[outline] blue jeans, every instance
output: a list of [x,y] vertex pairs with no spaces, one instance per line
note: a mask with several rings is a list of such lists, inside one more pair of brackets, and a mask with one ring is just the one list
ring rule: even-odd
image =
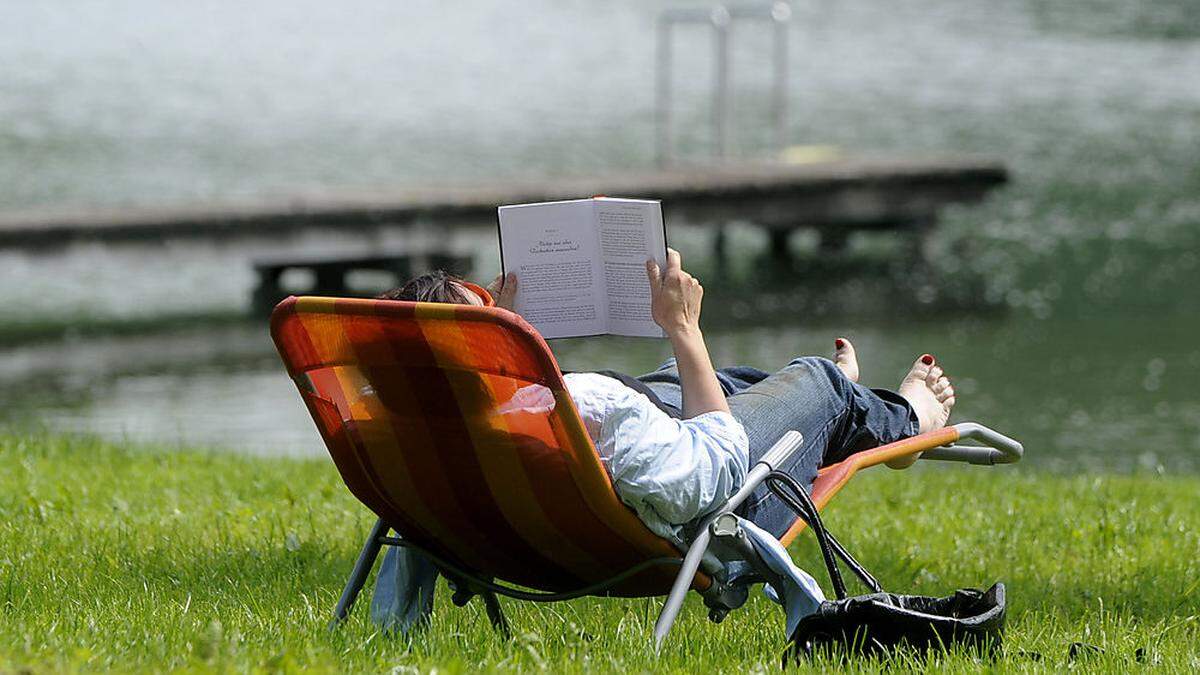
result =
[[[804,444],[782,468],[805,487],[811,486],[822,466],[838,462],[857,452],[918,434],[917,417],[908,402],[896,393],[881,389],[871,389],[850,381],[832,361],[817,357],[800,357],[775,374],[744,366],[719,369],[716,374],[733,416],[744,425],[749,441],[749,460],[752,467],[787,430],[795,430],[803,434]],[[737,512],[777,537],[783,536],[797,516],[764,486],[760,486]],[[664,403],[682,409],[682,393],[675,358],[670,358],[655,371],[639,377]]]

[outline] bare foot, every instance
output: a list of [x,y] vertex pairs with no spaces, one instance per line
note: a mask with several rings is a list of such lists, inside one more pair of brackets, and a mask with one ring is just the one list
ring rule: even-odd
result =
[[[917,360],[910,371],[904,378],[899,386],[898,393],[908,401],[918,416],[919,433],[924,433],[945,427],[956,400],[954,389],[940,366],[936,365],[933,356],[926,354]],[[887,462],[888,466],[899,469],[909,467],[920,457],[918,453]]]
[[835,343],[834,362],[852,382],[859,382],[859,367],[854,346],[848,339],[842,338],[836,338]]

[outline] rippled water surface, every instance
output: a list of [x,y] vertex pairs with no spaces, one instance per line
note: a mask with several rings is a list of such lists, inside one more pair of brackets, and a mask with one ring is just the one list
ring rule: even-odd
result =
[[[1032,465],[1174,471],[1200,469],[1200,259],[1200,42],[1194,3],[1055,2],[815,1],[794,3],[790,141],[837,146],[846,154],[911,155],[970,153],[1002,159],[1015,180],[983,205],[947,210],[935,241],[931,269],[894,271],[897,304],[852,275],[832,282],[798,272],[794,292],[808,303],[743,302],[741,318],[715,317],[709,331],[715,359],[770,367],[798,353],[825,353],[835,333],[857,340],[868,381],[892,385],[916,353],[935,351],[959,382],[961,412],[1025,439]],[[0,211],[225,200],[312,191],[647,168],[653,161],[653,20],[665,2],[263,2],[236,8],[222,1],[170,4],[133,0],[121,3],[5,3],[0,9]],[[259,324],[227,322],[137,336],[30,341],[25,336],[134,319],[152,324],[165,316],[225,314],[243,309],[253,279],[248,262],[277,248],[265,241],[247,246],[182,244],[116,249],[83,246],[35,255],[0,250],[0,420],[171,444],[199,444],[270,453],[320,453],[319,443]],[[749,28],[735,37],[736,147],[739,155],[761,155],[769,141],[766,43]],[[708,36],[697,31],[680,34],[677,111],[682,153],[697,158],[708,152]],[[559,343],[555,348],[565,368],[648,369],[666,354],[662,343],[613,339]],[[484,234],[462,233],[453,245],[476,254],[481,275],[496,269],[494,243]],[[315,237],[288,244],[304,252],[361,251],[382,243]],[[746,230],[735,243],[745,281],[761,238]],[[704,252],[703,237],[676,239],[691,260]]]
[[[834,335],[849,335],[859,349],[865,384],[893,388],[913,359],[924,350],[934,351],[956,383],[960,404],[954,418],[979,420],[1019,437],[1028,447],[1028,464],[1062,470],[1094,469],[1192,471],[1200,469],[1200,399],[1193,386],[1200,378],[1200,344],[1172,337],[1192,325],[1190,319],[1161,322],[1149,333],[1138,322],[1120,326],[1096,320],[1025,322],[1009,319],[952,319],[943,321],[789,323],[745,329],[718,328],[708,331],[714,359],[719,365],[746,363],[767,369],[780,367],[797,354],[828,354]],[[33,345],[9,350],[0,380],[22,387],[6,414],[10,421],[30,415],[52,428],[100,433],[113,438],[237,449],[264,454],[322,454],[323,448],[289,379],[283,372],[262,326],[250,325],[143,338],[88,341],[88,345]],[[553,347],[564,369],[613,368],[636,374],[654,368],[670,351],[660,341],[604,338],[557,341]]]

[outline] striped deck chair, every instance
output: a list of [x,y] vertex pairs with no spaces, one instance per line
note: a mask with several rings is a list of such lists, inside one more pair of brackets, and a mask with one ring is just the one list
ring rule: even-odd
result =
[[[579,417],[551,350],[537,332],[516,314],[500,308],[449,304],[291,296],[275,307],[270,332],[348,490],[378,517],[338,602],[332,626],[346,618],[383,545],[413,547],[427,554],[455,587],[454,603],[459,606],[479,595],[494,626],[508,631],[496,594],[524,600],[553,601],[592,595],[639,597],[669,595],[655,631],[659,642],[666,636],[690,588],[701,593],[715,621],[745,601],[746,591],[722,582],[721,570],[702,566],[711,528],[705,526],[686,553],[651,532],[618,498]],[[927,450],[925,457],[989,463],[1016,461],[1021,446],[978,425],[960,425],[864,452],[822,471],[811,493],[821,507],[860,469],[903,455]],[[767,475],[803,443],[799,433],[789,431],[751,471],[743,488],[716,513],[731,513]],[[949,446],[966,435],[991,444],[995,448]],[[782,539],[787,544],[803,529],[800,521]],[[488,292],[471,285],[486,300]]]

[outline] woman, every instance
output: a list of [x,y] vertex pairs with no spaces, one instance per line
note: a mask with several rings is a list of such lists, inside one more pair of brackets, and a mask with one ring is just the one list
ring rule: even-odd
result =
[[[704,288],[682,269],[680,253],[669,248],[665,270],[651,260],[646,263],[653,317],[669,339],[675,356],[653,372],[634,379],[614,373],[569,373],[563,378],[618,495],[652,531],[686,549],[687,532],[738,490],[751,466],[789,429],[803,433],[804,445],[781,469],[809,487],[821,466],[841,460],[856,452],[945,426],[955,401],[953,388],[930,354],[918,358],[895,392],[860,386],[855,350],[847,339],[836,339],[834,360],[800,356],[774,374],[747,367],[713,368],[699,324]],[[417,552],[391,550],[385,559],[372,605],[372,616],[386,627],[405,631],[431,611],[435,571]],[[418,277],[380,298],[412,301],[486,304],[460,280],[439,272]],[[762,485],[739,509],[739,514],[777,537],[783,534],[796,516]],[[500,307],[513,308],[519,281],[513,273],[488,287]],[[914,455],[891,465],[902,469],[917,460]]]

